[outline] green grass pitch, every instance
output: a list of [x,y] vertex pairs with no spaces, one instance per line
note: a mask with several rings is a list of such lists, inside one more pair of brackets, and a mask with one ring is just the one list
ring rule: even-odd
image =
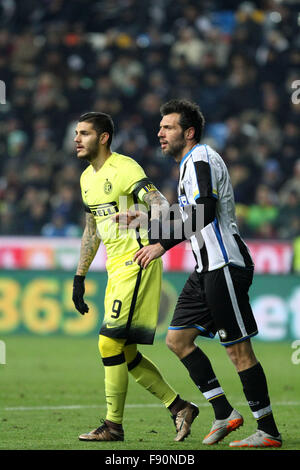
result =
[[[43,337],[20,335],[1,337],[6,346],[6,364],[0,364],[0,406],[1,450],[135,450],[208,450],[201,442],[210,428],[213,418],[212,410],[190,379],[184,367],[167,348],[163,341],[156,341],[154,346],[144,346],[139,349],[157,364],[165,377],[181,396],[199,405],[200,413],[193,426],[191,435],[182,443],[173,442],[175,431],[167,410],[152,396],[130,378],[124,421],[125,442],[103,443],[96,442],[86,443],[78,440],[78,434],[96,428],[105,416],[103,369],[98,353],[97,338]],[[264,343],[254,340],[255,351],[266,372],[273,411],[284,441],[283,450],[300,450],[300,365],[292,362],[293,350],[290,343]],[[198,343],[210,357],[216,373],[232,405],[243,414],[245,422],[243,427],[209,450],[226,450],[237,451],[228,447],[229,441],[247,436],[255,431],[256,425],[244,397],[239,379],[222,346],[215,340],[199,340]]]

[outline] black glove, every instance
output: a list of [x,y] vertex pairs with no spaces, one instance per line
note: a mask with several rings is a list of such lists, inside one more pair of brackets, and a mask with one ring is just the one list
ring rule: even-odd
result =
[[85,292],[85,286],[84,284],[85,276],[77,275],[74,276],[73,287],[73,292],[72,299],[77,310],[83,315],[89,311],[89,307],[88,306],[84,301],[83,297]]

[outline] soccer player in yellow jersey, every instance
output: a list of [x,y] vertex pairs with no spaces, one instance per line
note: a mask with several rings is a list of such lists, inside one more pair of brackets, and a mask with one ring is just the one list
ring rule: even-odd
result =
[[86,224],[82,238],[80,257],[73,285],[73,301],[77,310],[82,314],[88,313],[88,307],[84,300],[84,282],[86,274],[102,240],[106,247],[108,279],[104,302],[105,310],[104,318],[99,337],[99,349],[105,372],[105,392],[107,408],[106,419],[102,425],[92,431],[79,436],[79,440],[94,441],[113,441],[124,440],[124,433],[122,425],[128,382],[128,370],[138,383],[155,396],[169,409],[175,424],[177,434],[174,440],[181,441],[190,433],[191,424],[199,412],[197,406],[182,399],[164,379],[156,366],[137,350],[137,344],[153,344],[158,316],[162,270],[162,263],[160,259],[155,260],[145,271],[132,259],[137,250],[152,241],[148,234],[148,229],[129,229],[125,232],[120,229],[112,217],[120,211],[125,212],[136,204],[144,204],[145,208],[150,211],[151,223],[158,223],[159,217],[167,214],[169,206],[166,200],[148,179],[140,165],[131,158],[117,153],[110,150],[114,127],[111,117],[105,113],[91,112],[81,116],[77,125],[75,140],[78,158],[88,161],[89,165],[82,174],[80,181],[83,201],[86,212]]

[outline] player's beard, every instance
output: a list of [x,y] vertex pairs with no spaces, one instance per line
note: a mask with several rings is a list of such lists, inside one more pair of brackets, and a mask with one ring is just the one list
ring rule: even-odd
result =
[[174,161],[180,161],[182,156],[182,152],[186,145],[186,142],[184,137],[184,133],[183,131],[176,141],[172,144],[169,143],[168,148],[163,153],[172,157],[176,160]]
[[83,159],[88,161],[89,162],[93,161],[98,155],[99,149],[99,142],[100,136],[99,136],[94,143],[90,143],[89,147],[86,150],[86,154],[83,156],[82,157]]

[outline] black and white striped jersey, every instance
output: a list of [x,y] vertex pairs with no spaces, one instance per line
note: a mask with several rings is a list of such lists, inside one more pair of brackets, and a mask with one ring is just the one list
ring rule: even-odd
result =
[[187,221],[189,205],[196,207],[203,198],[216,198],[216,212],[214,220],[198,230],[189,237],[191,245],[197,264],[196,269],[199,273],[214,270],[226,265],[231,264],[242,267],[250,267],[254,264],[248,249],[240,236],[236,220],[234,194],[227,167],[219,154],[208,145],[198,144],[185,155],[181,161],[178,188],[178,199],[183,222]]

